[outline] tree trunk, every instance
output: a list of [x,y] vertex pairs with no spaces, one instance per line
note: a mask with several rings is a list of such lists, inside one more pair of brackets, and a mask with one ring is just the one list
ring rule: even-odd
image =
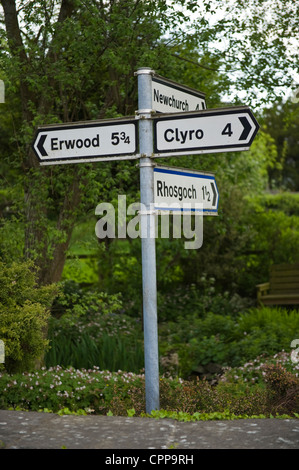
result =
[[[25,225],[25,231],[24,254],[26,258],[34,259],[35,263],[39,269],[39,280],[41,284],[53,283],[60,280],[75,220],[74,219],[73,209],[77,207],[80,200],[79,184],[76,174],[69,190],[66,194],[59,213],[56,229],[64,233],[64,241],[49,241],[47,226],[48,199],[49,195],[47,181],[48,168],[40,167],[38,161],[29,145],[23,158],[24,184],[24,195],[25,209],[24,213]],[[40,96],[30,89],[28,78],[31,72],[31,65],[22,40],[15,0],[0,0],[4,11],[5,24],[11,56],[17,61],[21,73],[19,78],[22,113],[23,121],[30,126],[33,120],[30,103],[33,103],[36,109],[45,114],[49,112],[53,103],[48,101],[46,96]],[[62,0],[56,28],[67,18],[74,12],[74,0]],[[50,45],[47,54],[48,59],[56,61]]]
[[79,180],[76,174],[71,185],[71,186],[65,196],[63,206],[60,212],[58,221],[56,227],[56,229],[64,234],[64,241],[62,242],[55,243],[53,249],[53,253],[41,270],[39,278],[41,284],[49,284],[53,282],[58,282],[61,278],[66,258],[67,251],[71,238],[72,233],[76,220],[77,209],[81,199],[81,193],[79,187]]

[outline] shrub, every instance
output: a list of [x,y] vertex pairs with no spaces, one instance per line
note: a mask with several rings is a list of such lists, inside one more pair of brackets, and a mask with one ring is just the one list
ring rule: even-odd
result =
[[56,301],[53,310],[56,314],[50,320],[48,338],[50,342],[50,348],[45,357],[45,362],[47,367],[59,365],[67,367],[84,368],[88,369],[98,365],[102,370],[114,372],[120,369],[138,373],[144,366],[143,340],[140,322],[135,318],[130,317],[124,314],[122,300],[119,294],[108,295],[107,293],[88,290],[84,290],[74,282],[65,282],[62,294]]
[[232,347],[231,354],[232,359],[230,365],[235,366],[255,358],[263,354],[269,356],[284,350],[289,351],[291,340],[297,338],[299,329],[299,312],[296,310],[288,311],[287,309],[272,307],[261,307],[252,309],[240,314],[237,319],[237,323],[235,331],[235,343]]
[[84,369],[64,368],[57,366],[49,369],[43,368],[34,372],[10,375],[6,374],[0,374],[0,408],[5,409],[12,407],[35,411],[47,409],[55,413],[66,408],[74,412],[82,409],[97,414],[107,414],[111,408],[116,413],[117,406],[113,405],[114,401],[125,404],[130,402],[129,396],[131,387],[144,391],[144,376],[120,371],[113,373],[109,371],[102,371],[95,367],[89,370]]
[[221,293],[216,290],[214,278],[203,274],[198,284],[178,286],[169,293],[164,293],[158,292],[159,314],[160,321],[172,321],[176,322],[178,318],[194,316],[197,318],[203,318],[209,311],[219,315],[234,316],[253,305],[252,299],[244,298],[235,293],[231,295],[228,291]]
[[28,370],[33,367],[36,361],[42,358],[48,343],[45,337],[50,306],[57,292],[57,287],[54,285],[50,286],[38,287],[36,279],[37,275],[32,262],[17,263],[13,263],[9,266],[0,261],[0,338],[4,341],[5,347],[5,369],[10,373]]
[[289,311],[285,309],[272,307],[263,307],[261,308],[250,308],[246,312],[232,315],[222,315],[212,312],[207,312],[204,316],[197,317],[195,313],[192,315],[178,316],[177,321],[162,324],[160,328],[160,348],[163,357],[167,357],[169,353],[178,354],[178,370],[180,375],[185,378],[189,376],[191,372],[202,366],[212,363],[224,366],[236,367],[263,355],[269,356],[284,350],[289,352],[292,339],[298,338],[299,324],[299,312],[295,310]]
[[[11,407],[37,411],[40,410],[56,412],[82,412],[98,414],[110,414],[127,416],[129,410],[131,415],[142,416],[145,412],[145,379],[143,374],[136,374],[120,371],[113,373],[101,370],[97,367],[88,370],[84,369],[64,368],[57,366],[47,370],[43,368],[35,372],[11,375],[7,374],[0,374],[0,409],[6,409]],[[270,358],[269,361],[279,361],[274,363],[257,361],[261,378],[259,383],[245,382],[245,371],[242,379],[227,375],[225,379],[213,385],[206,380],[187,381],[182,379],[160,377],[160,408],[166,411],[166,417],[173,413],[177,416],[200,414],[202,416],[214,415],[214,419],[233,416],[249,417],[255,415],[271,416],[286,413],[290,416],[298,416],[298,378],[284,368],[280,355],[276,358]],[[247,378],[252,372],[248,369]],[[283,353],[284,361],[287,355]]]

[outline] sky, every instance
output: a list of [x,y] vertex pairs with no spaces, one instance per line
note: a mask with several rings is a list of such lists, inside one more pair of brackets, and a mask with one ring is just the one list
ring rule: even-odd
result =
[[[278,7],[281,0],[264,0],[262,3],[261,11],[259,16],[263,19],[261,26],[270,22],[279,20],[280,11]],[[281,87],[277,91],[277,93],[281,93],[283,100],[292,99],[296,101],[297,85],[299,89],[299,73],[296,73],[295,70],[289,70],[288,73],[292,82],[290,86]],[[208,0],[212,10],[214,9],[215,13],[213,14],[205,14],[205,18],[208,20],[210,25],[214,25],[220,20],[224,18],[225,14],[224,10],[220,8],[221,4],[220,0]],[[240,101],[246,100],[247,92],[234,91],[231,95],[223,95],[222,100],[225,102],[231,102],[236,95]],[[294,37],[289,42],[289,53],[293,49],[298,50],[299,44],[299,37]],[[256,105],[258,108],[262,98],[267,99],[267,92],[263,92],[256,90]],[[249,8],[256,4],[255,0],[248,0],[247,4],[248,8],[246,12],[244,10],[244,16],[247,20],[252,14]],[[217,43],[217,49],[220,51],[226,49],[226,39],[221,43]],[[296,5],[298,1],[288,2],[289,8],[294,8],[296,11]],[[197,20],[199,13],[189,14],[190,20]],[[234,81],[238,80],[238,73],[231,73],[230,78]],[[226,4],[233,4],[235,0],[226,0]],[[183,8],[184,13],[188,13],[185,7]],[[181,8],[176,3],[176,8]],[[255,8],[255,13],[259,14],[259,13]],[[261,107],[265,107],[264,102]],[[170,4],[173,0],[169,0]]]

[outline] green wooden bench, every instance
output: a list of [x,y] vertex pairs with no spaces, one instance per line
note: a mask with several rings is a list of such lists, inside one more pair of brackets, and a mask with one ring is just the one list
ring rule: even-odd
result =
[[290,265],[290,264],[273,265],[270,270],[270,278],[269,282],[257,285],[257,299],[259,304],[268,305],[292,305],[299,304],[299,263]]

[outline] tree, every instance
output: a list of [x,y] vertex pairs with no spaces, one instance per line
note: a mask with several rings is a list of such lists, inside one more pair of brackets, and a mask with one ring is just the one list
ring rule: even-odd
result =
[[168,15],[169,7],[164,0],[145,2],[140,0],[102,1],[86,0],[82,2],[75,0],[50,1],[42,0],[35,2],[1,0],[4,15],[3,20],[5,27],[1,31],[2,50],[0,56],[1,68],[5,71],[9,101],[13,95],[18,95],[21,112],[20,119],[11,135],[11,147],[7,160],[18,168],[23,187],[24,203],[22,218],[25,227],[24,246],[24,257],[33,259],[39,268],[40,283],[49,283],[60,279],[73,228],[80,215],[94,209],[100,195],[105,200],[105,191],[110,190],[117,180],[122,184],[125,180],[119,173],[117,164],[106,166],[85,165],[64,167],[40,168],[31,148],[34,128],[41,123],[67,122],[117,116],[134,112],[137,106],[137,90],[134,72],[138,67],[145,64],[159,67],[169,54],[168,46],[160,39],[175,22],[177,15],[173,8],[172,15]]
[[273,168],[269,171],[269,180],[270,188],[275,190],[280,187],[293,191],[299,191],[299,154],[298,150],[299,140],[299,110],[298,103],[293,103],[289,100],[284,103],[274,105],[270,108],[264,110],[263,115],[263,119],[264,127],[274,140],[277,148],[279,167]]
[[[40,283],[49,283],[60,279],[74,226],[80,219],[93,212],[98,202],[115,198],[119,192],[138,191],[138,175],[130,163],[111,163],[45,167],[40,167],[31,149],[34,128],[39,124],[85,120],[133,114],[137,107],[137,82],[133,73],[141,66],[150,66],[161,74],[206,92],[208,104],[214,106],[220,104],[220,96],[227,92],[231,85],[238,90],[247,90],[249,97],[255,98],[255,87],[269,92],[274,98],[277,83],[288,84],[289,77],[286,73],[280,83],[280,66],[293,66],[297,54],[286,55],[286,43],[275,36],[281,29],[287,41],[296,30],[296,19],[287,20],[294,8],[288,0],[275,0],[285,6],[282,24],[277,14],[261,31],[263,2],[252,1],[251,17],[239,13],[245,2],[217,2],[214,8],[210,1],[198,3],[188,0],[178,2],[131,0],[63,0],[15,1],[1,0],[3,11],[2,21],[0,61],[1,73],[6,80],[7,100],[14,121],[0,118],[10,142],[9,150],[6,141],[1,148],[3,160],[1,164],[2,176],[8,168],[8,180],[19,188],[18,197],[24,196],[18,207],[14,202],[14,218],[24,226],[24,256],[34,260],[39,269]],[[209,20],[220,7],[229,8],[228,15],[213,24]],[[232,74],[234,69],[247,72],[235,80]],[[14,243],[1,253],[11,253]],[[273,42],[266,40],[271,31]],[[218,39],[221,47],[216,49]],[[224,38],[229,46],[224,47]],[[191,12],[191,23],[187,17]],[[250,21],[254,14],[256,21]]]
[[[291,0],[233,0],[218,0],[213,2],[204,1],[199,3],[196,15],[197,19],[197,28],[195,37],[202,51],[208,49],[211,56],[218,59],[222,71],[231,78],[231,90],[235,96],[246,97],[247,105],[251,102],[258,106],[262,103],[276,102],[284,98],[287,89],[296,88],[294,78],[299,71],[298,27],[299,17],[299,3]],[[198,42],[203,36],[207,40]]]

